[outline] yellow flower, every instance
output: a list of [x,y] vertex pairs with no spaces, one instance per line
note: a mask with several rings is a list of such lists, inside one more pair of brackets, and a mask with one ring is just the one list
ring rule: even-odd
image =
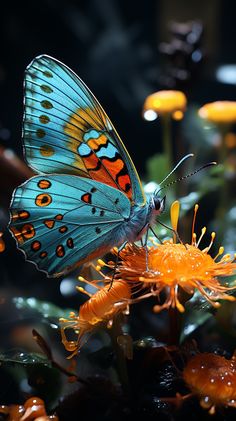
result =
[[[120,253],[121,261],[118,268],[117,277],[129,283],[132,288],[132,302],[136,302],[142,299],[155,296],[159,299],[161,292],[165,292],[166,296],[164,303],[155,305],[153,311],[158,312],[164,309],[177,308],[180,312],[184,312],[184,307],[181,301],[181,291],[183,290],[191,297],[196,290],[215,307],[221,306],[218,300],[222,299],[232,301],[236,300],[233,296],[226,293],[236,288],[236,286],[230,287],[220,282],[221,278],[233,275],[236,270],[236,263],[233,263],[235,256],[233,259],[227,254],[220,258],[225,250],[221,246],[218,253],[213,259],[210,255],[209,251],[213,243],[216,234],[212,232],[210,245],[203,249],[198,248],[206,230],[204,226],[198,241],[194,229],[198,205],[196,205],[194,215],[192,230],[192,239],[191,244],[175,243],[176,235],[173,239],[165,241],[161,244],[154,243],[148,250],[147,255],[145,248],[132,244],[128,244]],[[173,228],[176,229],[178,221],[179,202],[175,202],[172,206],[171,215]]]
[[186,109],[187,100],[185,95],[182,91],[168,90],[163,90],[154,93],[148,96],[145,101],[143,109],[143,115],[146,120],[153,120],[158,117],[158,115],[162,116],[163,115],[171,115],[175,120],[179,120],[183,118],[184,113]]
[[214,102],[208,103],[203,106],[199,109],[198,113],[200,117],[214,123],[219,124],[232,124],[236,122],[236,101],[216,101]]
[[[86,293],[90,297],[87,302],[80,306],[78,316],[73,312],[71,312],[68,319],[60,318],[61,325],[61,331],[62,341],[67,351],[73,352],[69,357],[69,358],[73,357],[78,351],[86,340],[87,334],[102,324],[106,323],[110,328],[112,324],[112,321],[117,314],[121,312],[126,312],[131,294],[129,285],[125,281],[119,280],[115,280],[112,284],[109,277],[106,286],[99,286],[98,284],[102,280],[93,282],[93,287],[97,288],[97,291],[93,294],[88,293],[81,287],[76,288],[81,292]],[[68,341],[65,334],[66,328],[70,328],[74,329],[78,336],[76,341]],[[79,280],[91,285],[91,283],[80,276]],[[103,282],[106,282],[105,277]]]
[[208,409],[210,414],[215,414],[215,406],[228,406],[236,408],[236,359],[234,355],[230,360],[222,356],[210,353],[199,353],[192,357],[187,363],[183,372],[183,377],[186,383],[193,393],[200,397],[200,404],[203,408]]

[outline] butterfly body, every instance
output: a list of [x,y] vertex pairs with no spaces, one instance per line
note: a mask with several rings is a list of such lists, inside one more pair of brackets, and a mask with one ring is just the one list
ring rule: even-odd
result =
[[27,259],[35,263],[40,270],[44,271],[50,276],[58,276],[85,262],[101,256],[115,246],[119,246],[128,241],[133,242],[140,239],[157,214],[161,213],[163,204],[156,195],[147,203],[136,170],[123,144],[103,109],[83,82],[65,65],[50,57],[44,55],[35,58],[26,70],[25,83],[25,104],[23,128],[23,141],[26,159],[31,167],[39,174],[27,181],[16,189],[12,198],[10,229],[17,242],[18,246],[25,254]]

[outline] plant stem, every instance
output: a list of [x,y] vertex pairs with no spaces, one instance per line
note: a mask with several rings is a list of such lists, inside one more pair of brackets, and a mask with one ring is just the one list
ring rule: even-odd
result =
[[223,182],[220,189],[219,196],[219,202],[216,214],[217,219],[222,222],[221,226],[219,227],[218,234],[219,238],[223,237],[222,236],[223,231],[225,227],[223,227],[223,223],[226,210],[230,197],[229,198],[228,183],[226,182],[227,162],[227,151],[226,138],[225,140],[226,134],[227,134],[229,129],[228,125],[219,125],[219,129],[221,136],[221,145],[219,153],[219,163],[224,166],[224,174],[222,178]]
[[179,345],[181,329],[181,322],[182,316],[179,311],[175,308],[169,308],[168,312],[169,314],[169,332],[168,345],[174,345],[178,346]]
[[121,326],[121,319],[122,315],[118,315],[113,319],[113,323],[112,326],[109,330],[110,335],[113,346],[114,352],[116,356],[117,368],[121,384],[124,392],[128,394],[129,392],[129,383],[126,359],[123,348],[118,344],[118,337],[119,337],[124,334],[123,333]]

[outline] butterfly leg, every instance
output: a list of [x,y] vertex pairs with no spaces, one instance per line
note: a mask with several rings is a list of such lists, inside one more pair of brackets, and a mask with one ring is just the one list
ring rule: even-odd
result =
[[110,290],[113,284],[114,278],[116,273],[117,265],[118,267],[119,257],[120,253],[124,247],[125,247],[128,242],[129,241],[125,241],[118,249],[117,255],[116,256],[115,265],[114,267],[112,276],[110,284],[108,291]]
[[147,229],[144,236],[144,240],[143,237],[139,240],[141,241],[141,246],[145,248],[145,253],[146,267],[146,271],[148,271],[148,249],[147,244],[148,238],[148,234],[150,227],[150,225],[148,225]]
[[161,244],[163,244],[163,242],[160,238],[159,236],[158,238],[158,236],[151,226],[149,226],[150,231],[151,231],[158,240],[160,243]]
[[[156,222],[164,227],[169,230],[172,231],[180,243],[183,244],[183,242],[180,237],[177,231],[171,227],[158,220]],[[159,239],[154,231],[152,229],[152,231],[156,237],[157,238]]]

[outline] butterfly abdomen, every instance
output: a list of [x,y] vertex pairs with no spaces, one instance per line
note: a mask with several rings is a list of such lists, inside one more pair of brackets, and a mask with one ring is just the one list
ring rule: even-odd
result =
[[120,234],[123,238],[123,242],[127,241],[130,242],[134,242],[140,239],[140,232],[142,236],[148,227],[149,221],[149,216],[150,210],[148,204],[145,205],[141,207],[139,206],[135,206],[131,209],[131,213],[130,216],[126,222],[123,225],[120,230]]

